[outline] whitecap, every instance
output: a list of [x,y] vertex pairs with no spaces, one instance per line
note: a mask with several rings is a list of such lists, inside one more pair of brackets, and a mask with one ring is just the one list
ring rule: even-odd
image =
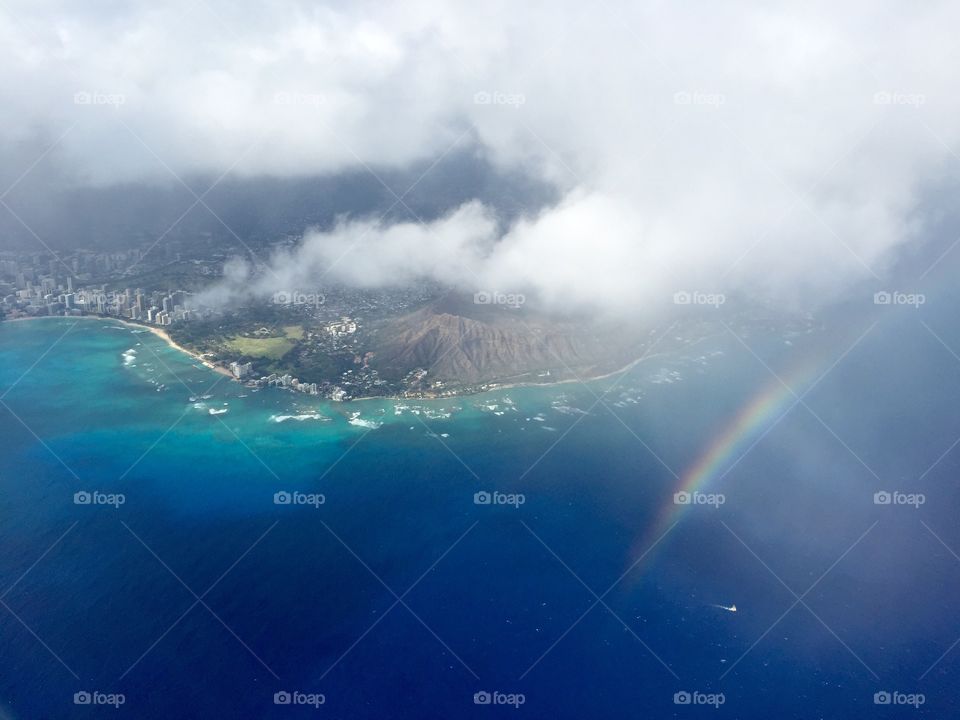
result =
[[349,424],[370,429],[375,429],[380,427],[382,423],[377,421],[364,419],[358,416],[354,416],[348,420]]
[[325,421],[329,419],[318,412],[313,412],[309,413],[304,413],[293,415],[271,415],[269,419],[273,422],[280,423],[292,420],[300,422],[308,420],[321,420]]

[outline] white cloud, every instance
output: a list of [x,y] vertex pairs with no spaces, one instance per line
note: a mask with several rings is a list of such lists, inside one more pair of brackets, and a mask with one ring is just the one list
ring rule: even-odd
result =
[[[101,183],[165,176],[164,164],[177,173],[306,175],[355,168],[403,167],[442,155],[464,132],[491,161],[555,183],[564,198],[557,206],[502,230],[489,210],[470,204],[425,228],[416,223],[387,227],[365,218],[344,223],[328,234],[307,233],[300,253],[277,259],[263,282],[306,273],[365,284],[428,276],[460,284],[526,292],[552,304],[633,310],[661,300],[678,287],[728,286],[780,297],[823,298],[850,282],[882,272],[897,247],[918,235],[917,203],[925,187],[937,184],[960,139],[954,74],[959,52],[952,35],[960,8],[948,2],[902,7],[860,3],[668,5],[640,6],[634,3],[462,4],[416,1],[400,5],[279,2],[259,7],[213,1],[131,5],[16,2],[0,22],[0,85],[9,101],[0,111],[0,140],[11,144],[43,127],[52,139],[77,122],[56,153],[82,177]],[[121,107],[74,106],[73,94],[81,89],[124,95]]]
[[197,302],[212,304],[233,296],[261,296],[284,290],[288,291],[315,289],[325,281],[335,280],[360,287],[402,286],[424,278],[435,278],[469,285],[473,266],[481,264],[496,236],[496,222],[480,203],[470,202],[442,218],[427,224],[414,221],[389,224],[374,220],[344,221],[328,232],[308,231],[296,249],[276,252],[256,274],[246,262],[235,260],[226,267],[224,283],[199,297]]

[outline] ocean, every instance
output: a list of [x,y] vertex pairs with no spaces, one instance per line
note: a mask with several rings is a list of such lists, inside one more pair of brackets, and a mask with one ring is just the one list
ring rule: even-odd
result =
[[949,717],[958,715],[960,532],[957,522],[960,419],[960,329],[929,309],[873,308],[799,332],[731,329],[607,379],[430,401],[375,400],[336,404],[273,388],[254,392],[203,367],[148,332],[104,320],[62,318],[0,324],[0,717],[269,718],[637,718],[812,718]]

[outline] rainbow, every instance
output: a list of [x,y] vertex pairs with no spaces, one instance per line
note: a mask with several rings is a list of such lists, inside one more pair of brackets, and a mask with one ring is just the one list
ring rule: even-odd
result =
[[689,505],[675,502],[676,494],[687,493],[691,496],[725,477],[766,433],[770,431],[798,403],[804,392],[813,386],[813,379],[819,364],[808,364],[787,376],[784,380],[774,379],[738,411],[730,423],[716,435],[697,461],[683,474],[677,486],[641,545],[635,547],[631,557],[637,557],[649,551],[672,525],[679,521]]

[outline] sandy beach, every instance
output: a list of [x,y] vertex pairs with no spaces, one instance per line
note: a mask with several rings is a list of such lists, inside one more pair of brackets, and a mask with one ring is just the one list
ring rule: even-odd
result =
[[[623,367],[606,373],[541,382],[492,382],[482,389],[455,392],[450,395],[424,396],[419,398],[402,395],[367,396],[359,398],[351,398],[348,402],[368,400],[409,400],[413,399],[438,400],[476,395],[519,388],[560,386],[570,384],[583,384],[608,378],[623,374],[641,363],[653,361],[669,355],[677,350],[668,350],[655,353],[645,354],[627,364]],[[128,327],[146,330],[150,332],[173,348],[188,355],[215,372],[236,381],[238,381],[229,370],[176,343],[163,328],[134,322],[112,316],[106,317],[92,315],[76,316],[75,320],[88,319],[118,322]],[[4,322],[12,322],[58,318],[63,320],[65,316],[41,316],[34,317],[9,318]],[[702,336],[682,349],[686,350],[693,348],[705,341],[723,334]]]
[[120,320],[125,325],[146,329],[159,338],[163,340],[171,347],[190,356],[211,370],[232,379],[236,379],[229,370],[206,359],[200,355],[180,345],[174,341],[166,331],[161,328],[144,325],[124,321]]
[[173,348],[188,355],[213,371],[235,380],[233,374],[227,369],[208,360],[196,353],[176,343],[165,330],[159,327],[133,322],[128,320],[111,316],[85,315],[81,316],[47,316],[8,318],[3,322],[13,322],[32,321],[50,319],[70,319],[81,320],[86,319],[113,322],[117,322],[125,326],[137,329],[147,330]]

